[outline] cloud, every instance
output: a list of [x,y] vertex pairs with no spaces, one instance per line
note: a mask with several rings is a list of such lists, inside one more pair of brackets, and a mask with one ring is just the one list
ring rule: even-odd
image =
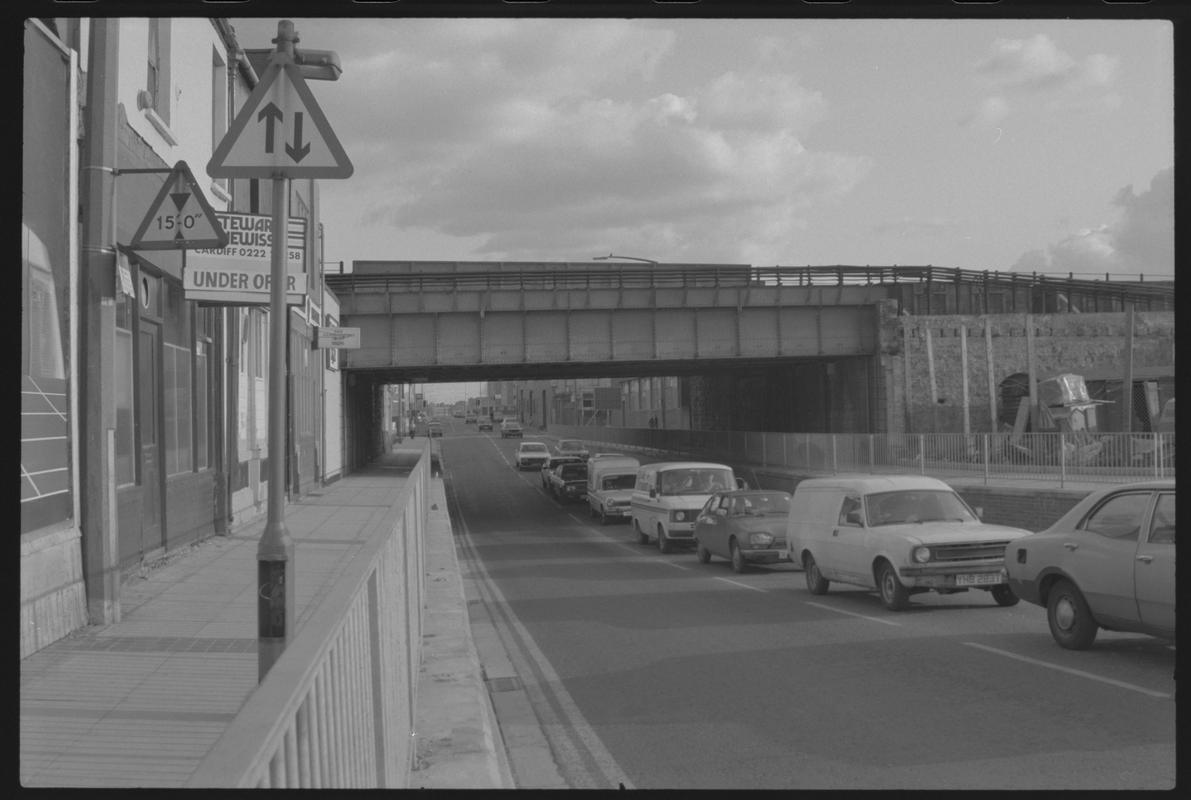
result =
[[960,120],[960,124],[978,124],[995,125],[1000,123],[1012,112],[1011,98],[1045,97],[1050,108],[1089,112],[1115,110],[1120,105],[1120,97],[1111,91],[1119,71],[1119,58],[1104,54],[1092,54],[1080,61],[1061,49],[1046,35],[1040,34],[1025,39],[997,39],[991,44],[989,53],[974,66],[977,81],[992,92],[978,103],[977,110]]
[[[692,85],[663,85],[654,80],[674,47],[672,31],[605,20],[566,24],[468,25],[444,33],[441,24],[382,53],[361,57],[354,67],[385,87],[362,119],[357,111],[351,129],[357,140],[343,143],[356,165],[357,187],[384,186],[384,196],[361,215],[362,222],[399,231],[418,229],[477,241],[476,254],[502,260],[563,259],[614,250],[666,260],[733,261],[795,250],[799,215],[816,204],[835,202],[853,190],[872,167],[867,157],[805,148],[801,137],[831,112],[820,92],[804,86],[766,50],[740,60],[734,69]],[[621,99],[625,85],[631,85],[636,99]]]
[[1043,271],[1054,272],[1168,275],[1174,275],[1174,195],[1173,166],[1158,172],[1151,180],[1149,189],[1135,195],[1132,185],[1122,188],[1112,200],[1112,204],[1122,210],[1118,221],[1083,230],[1041,250],[1033,250],[1023,254],[1011,268],[1015,271]]

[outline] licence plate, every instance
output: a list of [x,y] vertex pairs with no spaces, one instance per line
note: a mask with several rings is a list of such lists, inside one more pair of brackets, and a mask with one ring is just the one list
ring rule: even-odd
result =
[[1000,573],[983,573],[981,574],[961,574],[957,575],[955,580],[956,586],[992,585],[1002,583],[1002,579]]

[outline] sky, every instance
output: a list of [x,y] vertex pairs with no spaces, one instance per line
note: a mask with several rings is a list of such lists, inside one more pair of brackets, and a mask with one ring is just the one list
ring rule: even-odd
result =
[[[1173,45],[1171,24],[1162,20],[723,19],[395,18],[293,18],[301,49],[334,50],[344,67],[340,80],[307,82],[355,169],[351,178],[319,183],[327,260],[575,261],[613,254],[666,262],[774,265],[911,265],[1123,276],[1173,276]],[[230,19],[242,48],[271,48],[279,18]]]

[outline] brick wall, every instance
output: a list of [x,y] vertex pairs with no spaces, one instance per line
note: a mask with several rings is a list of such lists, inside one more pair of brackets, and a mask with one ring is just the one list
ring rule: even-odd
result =
[[956,490],[973,508],[982,507],[982,520],[987,523],[1015,526],[1036,532],[1052,524],[1087,494],[1088,490],[1061,489],[1047,490],[1014,488],[991,486],[955,486]]
[[[1066,372],[1078,374],[1097,372],[1123,374],[1127,314],[1122,313],[895,316],[892,304],[881,308],[879,331],[883,366],[891,381],[885,397],[892,406],[887,416],[896,432],[962,432],[963,383],[961,329],[965,329],[969,415],[972,433],[992,431],[990,415],[989,369],[985,335],[986,321],[991,324],[993,395],[991,402],[997,402],[1001,382],[1010,376],[1028,372],[1028,331],[1032,332],[1036,380],[1041,380]],[[1135,317],[1133,364],[1138,368],[1174,367],[1174,312],[1136,312]],[[934,362],[934,386],[939,402],[932,405],[930,362]],[[930,359],[927,347],[927,330],[930,334]]]

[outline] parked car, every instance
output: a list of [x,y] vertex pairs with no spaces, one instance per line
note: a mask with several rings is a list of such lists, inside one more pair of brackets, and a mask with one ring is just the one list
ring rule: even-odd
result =
[[443,427],[441,423],[442,422],[432,421],[427,424],[427,433],[428,437],[439,437],[443,436]]
[[710,497],[695,520],[693,533],[699,562],[708,563],[713,555],[729,559],[735,573],[744,572],[750,563],[775,563],[790,559],[786,547],[786,530],[789,508],[790,494],[783,491],[749,490],[718,492]]
[[477,431],[493,431],[493,422],[488,418],[479,418],[477,425]]
[[519,421],[511,419],[505,419],[500,424],[501,438],[516,437],[521,437],[523,434],[523,428]]
[[564,463],[557,466],[547,475],[548,490],[555,499],[561,502],[582,500],[586,495],[587,487],[587,468],[585,463],[581,462],[574,463]]
[[541,480],[542,488],[548,490],[549,486],[548,476],[551,471],[558,466],[564,463],[582,463],[579,459],[573,456],[567,456],[551,455],[542,466],[541,471]]
[[467,414],[464,419],[465,424],[477,424],[477,417],[471,414]]
[[575,456],[585,461],[589,458],[589,452],[586,446],[580,440],[572,439],[562,439],[557,442],[555,450],[558,455]]
[[706,462],[659,462],[642,465],[638,470],[631,502],[631,520],[640,544],[646,544],[655,539],[661,552],[670,553],[676,545],[693,545],[694,520],[712,493],[742,487],[730,466]]
[[1067,649],[1084,649],[1092,645],[1100,628],[1146,634],[1174,641],[1176,630],[1175,551],[1175,479],[1115,485],[1091,492],[1050,527],[1012,543],[1005,563],[1011,589],[1021,599],[1046,608],[1049,627],[1055,642]]
[[541,442],[530,442],[519,443],[515,456],[516,467],[520,470],[535,468],[539,469],[551,455],[547,445]]
[[806,479],[797,484],[790,503],[786,541],[791,561],[804,567],[807,588],[814,594],[826,594],[831,580],[877,590],[884,605],[893,611],[907,608],[910,595],[930,591],[953,593],[974,588],[989,591],[998,605],[1011,606],[1018,602],[1005,576],[1005,551],[1011,543],[1032,534],[1021,528],[981,523],[979,516],[953,489],[941,480],[924,476],[902,475],[886,476],[862,475]]
[[595,454],[587,460],[588,480],[587,498],[590,516],[598,519],[603,526],[612,521],[627,520],[631,514],[631,503],[639,462],[637,458],[616,454]]

